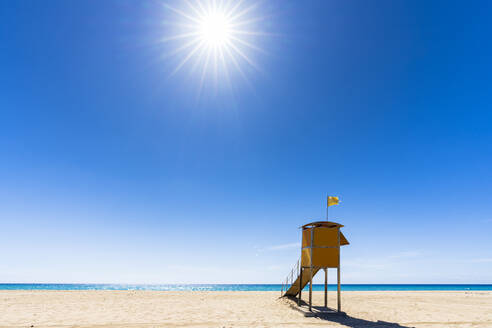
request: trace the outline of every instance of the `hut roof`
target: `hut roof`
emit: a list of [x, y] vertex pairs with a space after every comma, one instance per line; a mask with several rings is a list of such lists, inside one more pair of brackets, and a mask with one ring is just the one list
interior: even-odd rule
[[[332, 228], [339, 228], [344, 227], [343, 225], [335, 222], [327, 221], [316, 221], [314, 222], [308, 223], [304, 225], [301, 227], [303, 230], [311, 228], [323, 227]], [[349, 243], [345, 236], [344, 236], [342, 232], [340, 232], [340, 245], [349, 245]]]
[[302, 226], [303, 229], [314, 227], [327, 227], [331, 228], [338, 227], [344, 227], [343, 225], [335, 222], [327, 221], [317, 221], [309, 223], [308, 223]]

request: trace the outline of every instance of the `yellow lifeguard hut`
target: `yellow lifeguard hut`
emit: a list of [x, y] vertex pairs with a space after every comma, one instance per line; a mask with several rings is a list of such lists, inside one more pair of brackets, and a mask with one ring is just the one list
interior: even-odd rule
[[[340, 230], [344, 226], [338, 223], [327, 221], [317, 221], [306, 224], [301, 227], [302, 233], [301, 256], [284, 283], [282, 285], [281, 296], [287, 296], [294, 297], [298, 294], [298, 305], [301, 304], [302, 289], [309, 283], [309, 310], [312, 311], [312, 279], [321, 268], [325, 273], [324, 304], [327, 308], [327, 280], [328, 268], [337, 268], [337, 311], [341, 312], [341, 302], [340, 257], [340, 247], [350, 244]], [[330, 198], [328, 198], [328, 206], [330, 206]], [[331, 205], [338, 204], [338, 198], [336, 198], [336, 203]]]

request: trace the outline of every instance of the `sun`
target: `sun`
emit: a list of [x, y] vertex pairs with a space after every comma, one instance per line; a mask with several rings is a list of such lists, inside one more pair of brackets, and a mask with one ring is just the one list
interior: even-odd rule
[[198, 27], [202, 40], [210, 47], [220, 47], [225, 45], [231, 41], [232, 28], [232, 24], [228, 17], [222, 12], [212, 12], [201, 18], [200, 23]]
[[204, 84], [206, 79], [211, 77], [218, 81], [231, 81], [231, 76], [238, 72], [243, 78], [247, 79], [246, 73], [252, 68], [259, 71], [255, 58], [260, 53], [266, 53], [258, 44], [258, 40], [266, 34], [259, 29], [263, 18], [258, 13], [258, 3], [253, 1], [211, 0], [184, 0], [173, 3], [174, 5], [164, 2], [164, 6], [170, 14], [166, 20], [165, 29], [167, 35], [160, 40], [167, 45], [168, 55], [173, 57], [175, 65], [171, 73], [173, 75], [187, 67], [200, 83], [200, 87]]

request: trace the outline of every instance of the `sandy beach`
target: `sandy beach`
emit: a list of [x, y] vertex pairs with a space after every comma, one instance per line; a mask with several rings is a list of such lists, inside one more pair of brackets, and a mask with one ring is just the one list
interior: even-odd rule
[[[17, 291], [0, 291], [0, 326], [5, 327], [193, 327], [390, 327], [492, 327], [492, 292], [343, 292], [343, 306], [346, 316], [330, 315], [319, 317], [306, 317], [302, 311], [296, 310], [293, 302], [287, 299], [279, 299], [279, 292], [170, 292], [148, 291]], [[324, 295], [320, 292], [314, 292], [314, 305], [322, 305]], [[335, 306], [335, 293], [330, 293], [329, 298], [329, 306]]]

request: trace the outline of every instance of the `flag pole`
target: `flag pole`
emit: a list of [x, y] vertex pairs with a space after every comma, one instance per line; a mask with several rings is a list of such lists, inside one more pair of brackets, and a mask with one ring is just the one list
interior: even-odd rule
[[326, 218], [327, 222], [328, 220], [328, 216], [329, 202], [329, 195], [327, 195], [327, 203]]

